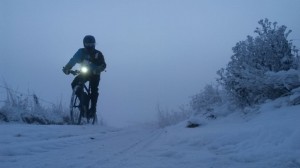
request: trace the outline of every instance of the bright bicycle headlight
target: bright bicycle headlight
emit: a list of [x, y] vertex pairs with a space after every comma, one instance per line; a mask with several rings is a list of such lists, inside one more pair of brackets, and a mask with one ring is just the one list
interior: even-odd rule
[[89, 69], [87, 67], [83, 66], [82, 68], [81, 66], [81, 72], [85, 74], [88, 73]]

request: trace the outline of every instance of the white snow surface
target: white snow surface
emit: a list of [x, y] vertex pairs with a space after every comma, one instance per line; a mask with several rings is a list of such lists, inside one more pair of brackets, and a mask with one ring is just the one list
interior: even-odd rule
[[114, 128], [97, 125], [85, 125], [81, 126], [65, 125], [39, 125], [13, 124], [0, 124], [0, 167], [3, 168], [300, 168], [300, 106], [283, 106], [273, 102], [265, 105], [255, 112], [244, 115], [241, 113], [233, 113], [225, 117], [220, 117], [215, 120], [207, 120], [199, 125], [201, 127], [193, 128], [186, 128], [186, 121], [176, 125], [164, 128], [156, 128], [150, 125], [139, 125], [134, 127], [120, 128]]

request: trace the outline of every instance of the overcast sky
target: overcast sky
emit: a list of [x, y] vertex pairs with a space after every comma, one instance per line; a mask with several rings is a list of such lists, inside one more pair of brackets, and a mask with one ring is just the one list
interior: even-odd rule
[[[201, 91], [206, 84], [216, 83], [216, 71], [226, 66], [232, 54], [231, 48], [239, 41], [245, 40], [247, 35], [254, 35], [255, 28], [259, 26], [257, 22], [261, 19], [267, 18], [271, 21], [277, 21], [279, 25], [285, 25], [294, 32], [290, 34], [289, 39], [295, 39], [294, 44], [300, 47], [300, 0], [179, 0], [25, 0], [0, 0], [0, 77], [6, 81], [10, 87], [24, 93], [33, 92], [43, 99], [55, 103], [62, 99], [68, 107], [71, 91], [70, 84], [74, 77], [64, 75], [61, 70], [62, 68], [82, 45], [82, 40], [85, 35], [90, 34], [95, 36], [97, 43], [96, 48], [103, 52], [108, 66], [107, 72], [102, 74], [100, 85], [100, 95], [98, 105], [98, 111], [110, 125], [128, 125], [155, 119], [157, 113], [156, 108], [157, 104], [166, 109], [174, 109], [183, 104], [187, 104], [191, 96]], [[4, 94], [2, 89], [0, 94]]]

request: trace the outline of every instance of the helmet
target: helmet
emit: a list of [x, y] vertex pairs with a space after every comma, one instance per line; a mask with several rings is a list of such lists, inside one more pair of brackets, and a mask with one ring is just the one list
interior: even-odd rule
[[83, 40], [84, 47], [88, 49], [92, 49], [95, 48], [95, 44], [96, 42], [95, 38], [91, 35], [86, 35]]

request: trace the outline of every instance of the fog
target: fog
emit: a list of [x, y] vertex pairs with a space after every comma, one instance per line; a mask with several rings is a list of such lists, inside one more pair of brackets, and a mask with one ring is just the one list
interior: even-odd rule
[[[245, 40], [247, 35], [255, 36], [254, 31], [260, 19], [268, 18], [272, 22], [277, 21], [279, 25], [285, 25], [294, 32], [290, 34], [289, 39], [294, 39], [294, 43], [299, 47], [300, 31], [300, 0], [294, 0], [253, 0], [249, 1], [235, 0], [136, 0], [42, 0], [0, 0], [0, 7], [0, 59], [0, 76], [10, 87], [23, 93], [35, 93], [39, 97], [48, 102], [57, 103], [61, 101], [68, 107], [71, 93], [70, 84], [74, 76], [62, 74], [62, 68], [82, 45], [82, 38], [88, 34], [94, 35], [97, 43], [96, 48], [104, 53], [108, 71], [101, 74], [100, 93], [98, 104], [98, 112], [109, 125], [122, 126], [151, 121], [155, 121], [157, 113], [156, 106], [171, 110], [181, 105], [188, 104], [191, 96], [199, 92], [207, 84], [216, 83], [216, 71], [226, 66], [232, 54], [231, 48], [239, 41]], [[5, 99], [5, 92], [0, 88], [1, 99]]]

